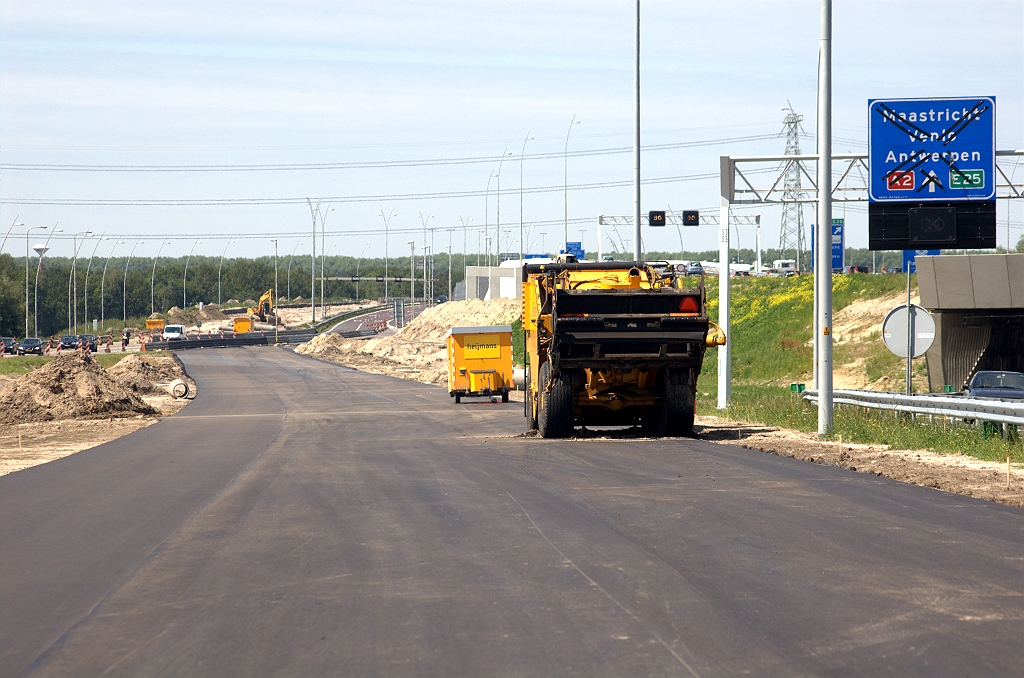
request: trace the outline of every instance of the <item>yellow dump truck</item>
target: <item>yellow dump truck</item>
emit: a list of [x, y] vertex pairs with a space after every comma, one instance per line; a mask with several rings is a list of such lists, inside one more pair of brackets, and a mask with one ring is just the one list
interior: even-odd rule
[[724, 344], [725, 336], [707, 317], [704, 277], [696, 282], [666, 262], [577, 262], [570, 257], [561, 262], [525, 265], [523, 269], [522, 319], [526, 346], [526, 394], [525, 413], [530, 428], [537, 428], [544, 438], [570, 437], [576, 425], [638, 425], [653, 435], [690, 435], [694, 424], [696, 384], [707, 346]]
[[454, 397], [456, 403], [460, 403], [462, 398], [468, 396], [501, 396], [502, 402], [509, 402], [509, 392], [513, 387], [512, 344], [512, 328], [508, 325], [501, 326], [454, 327], [449, 330], [447, 337], [448, 367], [448, 383], [450, 396]]

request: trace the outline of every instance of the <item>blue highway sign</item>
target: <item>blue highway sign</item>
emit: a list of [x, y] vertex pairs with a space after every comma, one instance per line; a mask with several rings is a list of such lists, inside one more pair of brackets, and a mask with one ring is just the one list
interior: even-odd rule
[[940, 250], [936, 249], [932, 250], [903, 250], [903, 272], [916, 273], [916, 256], [936, 256], [940, 255]]
[[[831, 237], [832, 269], [835, 271], [842, 271], [845, 265], [845, 218], [835, 218], [832, 220]], [[815, 246], [815, 236], [817, 228], [812, 224], [811, 232], [812, 270], [816, 267], [817, 248]]]
[[981, 201], [995, 200], [995, 97], [965, 97], [942, 99], [869, 99], [869, 198], [870, 202]]

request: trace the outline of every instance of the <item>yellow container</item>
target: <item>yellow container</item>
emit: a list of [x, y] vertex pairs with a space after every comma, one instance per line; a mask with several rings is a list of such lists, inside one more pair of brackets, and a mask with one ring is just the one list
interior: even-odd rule
[[510, 325], [476, 327], [452, 327], [447, 336], [449, 393], [458, 404], [463, 396], [480, 396], [501, 395], [503, 402], [508, 402], [508, 393], [513, 387], [512, 346], [512, 329]]
[[252, 319], [248, 317], [235, 317], [233, 320], [233, 328], [235, 333], [246, 333], [254, 330], [254, 324]]

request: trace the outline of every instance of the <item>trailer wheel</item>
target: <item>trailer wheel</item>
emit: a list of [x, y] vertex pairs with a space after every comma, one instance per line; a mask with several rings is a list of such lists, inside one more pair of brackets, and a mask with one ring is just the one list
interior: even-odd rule
[[692, 373], [691, 369], [674, 369], [667, 372], [663, 385], [662, 402], [657, 430], [659, 434], [665, 436], [692, 436], [695, 414], [695, 393]]
[[[540, 369], [538, 395], [539, 402], [538, 413], [538, 429], [543, 438], [567, 438], [573, 433], [574, 411], [572, 385], [571, 379], [566, 375], [552, 379], [550, 362], [545, 362]], [[550, 381], [550, 392], [546, 387]]]

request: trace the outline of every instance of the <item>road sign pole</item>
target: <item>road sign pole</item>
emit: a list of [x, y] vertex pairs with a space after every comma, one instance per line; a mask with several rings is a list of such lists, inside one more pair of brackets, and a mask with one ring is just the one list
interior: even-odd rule
[[723, 189], [720, 206], [719, 233], [720, 256], [719, 261], [719, 315], [718, 324], [727, 337], [726, 343], [718, 348], [718, 408], [724, 408], [728, 406], [731, 399], [731, 346], [734, 339], [731, 334], [730, 319], [730, 281], [729, 276], [730, 216], [730, 205], [728, 197]]
[[911, 293], [910, 266], [906, 266], [906, 275], [907, 279], [906, 292], [907, 320], [907, 340], [908, 342], [906, 364], [906, 395], [912, 395], [912, 365], [914, 341], [913, 309], [911, 305]]
[[831, 0], [821, 0], [818, 94], [818, 214], [817, 263], [815, 273], [815, 288], [818, 299], [818, 324], [820, 328], [817, 371], [818, 375], [818, 434], [821, 438], [829, 434], [833, 426], [832, 337], [832, 275], [830, 263], [832, 259], [832, 187], [831, 164], [832, 157], [831, 138]]

